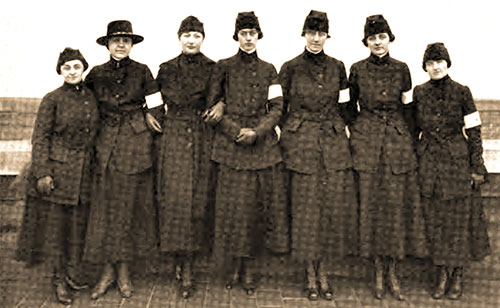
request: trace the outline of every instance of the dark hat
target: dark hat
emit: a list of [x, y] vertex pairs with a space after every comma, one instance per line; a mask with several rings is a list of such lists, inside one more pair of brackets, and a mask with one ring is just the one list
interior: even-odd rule
[[[329, 21], [326, 13], [324, 12], [317, 11], [313, 10], [311, 10], [304, 23], [303, 30], [301, 35], [304, 36], [306, 31], [306, 30], [310, 30], [315, 31], [324, 32], [328, 34], [329, 30]], [[330, 37], [330, 35], [327, 36]]]
[[78, 49], [74, 49], [67, 47], [60, 53], [57, 63], [56, 70], [58, 74], [61, 74], [61, 66], [65, 63], [72, 60], [80, 60], [82, 63], [84, 67], [84, 72], [88, 67], [88, 63]]
[[443, 43], [439, 42], [436, 43], [428, 44], [424, 54], [422, 68], [423, 66], [424, 71], [428, 71], [426, 69], [426, 62], [430, 60], [446, 60], [448, 65], [448, 69], [451, 65], [451, 60], [448, 52], [447, 49]]
[[386, 20], [383, 16], [384, 15], [373, 15], [366, 18], [366, 22], [364, 28], [364, 37], [362, 41], [366, 47], [367, 45], [367, 39], [369, 36], [384, 32], [388, 34], [391, 42], [394, 41], [395, 37], [392, 32]]
[[258, 39], [260, 39], [264, 36], [260, 28], [259, 22], [257, 17], [252, 10], [249, 12], [242, 12], [238, 13], [235, 26], [235, 32], [233, 36], [234, 40], [238, 41], [238, 32], [243, 29], [250, 29], [255, 28], [258, 32]]
[[145, 39], [139, 35], [133, 34], [132, 25], [130, 21], [124, 20], [117, 20], [109, 23], [107, 29], [107, 35], [97, 38], [96, 42], [101, 45], [106, 46], [109, 38], [115, 36], [123, 36], [130, 37], [134, 45], [141, 42]]
[[196, 17], [192, 16], [189, 16], [183, 20], [178, 31], [178, 36], [180, 37], [182, 33], [194, 31], [199, 32], [205, 37], [204, 26]]

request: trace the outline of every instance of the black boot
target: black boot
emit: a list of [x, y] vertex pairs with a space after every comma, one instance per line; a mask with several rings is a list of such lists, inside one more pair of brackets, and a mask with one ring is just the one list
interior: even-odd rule
[[226, 289], [230, 290], [231, 289], [240, 282], [240, 275], [242, 264], [242, 258], [237, 258], [234, 260], [233, 269], [233, 270], [231, 278], [226, 284]]
[[384, 265], [382, 261], [381, 257], [378, 256], [374, 258], [375, 276], [374, 294], [375, 298], [379, 299], [379, 300], [383, 299], [385, 291], [384, 288], [384, 284], [383, 280], [384, 274]]
[[249, 259], [245, 259], [242, 264], [243, 268], [242, 269], [244, 273], [243, 288], [246, 291], [247, 295], [251, 296], [254, 295], [256, 287], [255, 277], [254, 272], [254, 260]]
[[306, 274], [307, 284], [306, 290], [307, 292], [307, 296], [310, 301], [317, 301], [319, 297], [318, 288], [317, 290], [316, 271], [314, 265], [312, 261], [308, 261], [310, 262], [307, 262], [305, 274]]
[[462, 279], [463, 275], [463, 268], [461, 267], [455, 267], [452, 275], [450, 287], [448, 294], [448, 298], [451, 300], [459, 300], [462, 295], [463, 291], [463, 283]]
[[112, 264], [108, 263], [107, 262], [104, 266], [99, 282], [94, 287], [91, 292], [91, 297], [94, 301], [95, 300], [99, 298], [105, 294], [110, 286], [114, 284], [115, 280], [115, 275], [114, 270]]
[[187, 299], [191, 296], [194, 290], [193, 282], [192, 277], [193, 274], [192, 269], [192, 262], [190, 258], [187, 258], [184, 263], [182, 273], [181, 294], [182, 298]]
[[439, 299], [443, 298], [446, 293], [446, 290], [448, 282], [448, 271], [446, 266], [438, 266], [437, 269], [437, 276], [436, 286], [432, 296], [435, 299]]
[[334, 292], [328, 280], [327, 274], [325, 270], [324, 271], [324, 266], [322, 266], [321, 262], [318, 262], [318, 267], [317, 271], [320, 287], [320, 293], [323, 298], [328, 301], [334, 300], [333, 299], [333, 294]]
[[128, 264], [124, 262], [120, 262], [117, 267], [118, 277], [117, 281], [118, 287], [120, 294], [123, 298], [130, 298], [132, 295], [132, 285], [128, 268]]
[[396, 261], [394, 258], [390, 258], [388, 268], [388, 277], [387, 281], [389, 285], [389, 287], [394, 297], [399, 301], [403, 301], [404, 297], [402, 293], [399, 280], [396, 273]]

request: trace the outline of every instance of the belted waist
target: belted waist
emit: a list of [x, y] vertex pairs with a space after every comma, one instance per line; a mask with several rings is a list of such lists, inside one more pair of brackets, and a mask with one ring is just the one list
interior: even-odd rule
[[104, 107], [101, 109], [101, 113], [105, 124], [111, 126], [118, 126], [125, 122], [124, 121], [132, 119], [132, 117], [138, 113], [142, 113], [142, 109], [138, 108], [126, 110], [117, 109], [113, 108], [108, 108]]
[[166, 116], [168, 118], [170, 118], [182, 120], [192, 120], [192, 119], [197, 117], [201, 117], [202, 114], [204, 110], [193, 108], [190, 106], [183, 106], [175, 105], [171, 104], [173, 105], [168, 105], [168, 110]]

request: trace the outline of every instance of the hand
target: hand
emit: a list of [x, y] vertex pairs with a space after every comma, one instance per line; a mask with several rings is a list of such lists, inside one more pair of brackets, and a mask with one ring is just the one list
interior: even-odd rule
[[242, 128], [239, 133], [235, 141], [236, 143], [240, 143], [246, 145], [251, 145], [255, 142], [257, 135], [256, 137], [256, 133], [253, 129], [249, 128]]
[[204, 121], [212, 125], [214, 125], [218, 123], [222, 118], [224, 111], [225, 104], [221, 101], [219, 101], [219, 102], [206, 111], [202, 114], [202, 119], [203, 117]]
[[37, 190], [42, 193], [48, 195], [49, 195], [54, 188], [55, 188], [52, 177], [50, 176], [46, 176], [37, 180]]
[[159, 133], [162, 133], [162, 127], [153, 115], [149, 113], [146, 113], [145, 116], [146, 122], [149, 128]]
[[485, 182], [485, 180], [484, 175], [481, 175], [476, 173], [472, 173], [471, 178], [472, 176], [472, 186], [477, 189], [477, 188], [481, 187], [479, 186]]

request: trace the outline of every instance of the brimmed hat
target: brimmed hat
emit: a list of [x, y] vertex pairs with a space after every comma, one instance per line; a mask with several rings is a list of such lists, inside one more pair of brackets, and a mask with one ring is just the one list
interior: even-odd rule
[[84, 67], [84, 71], [88, 68], [88, 64], [87, 62], [79, 50], [66, 47], [60, 54], [57, 63], [56, 68], [56, 72], [61, 75], [61, 66], [65, 63], [72, 60], [80, 60], [82, 63]]
[[205, 37], [204, 27], [203, 23], [199, 21], [196, 17], [192, 16], [189, 16], [182, 21], [177, 34], [180, 37], [182, 33], [194, 31], [200, 33]]
[[237, 17], [235, 27], [235, 32], [233, 36], [234, 40], [238, 41], [238, 32], [243, 29], [250, 29], [254, 28], [257, 30], [258, 34], [258, 39], [260, 39], [264, 36], [260, 28], [259, 22], [257, 17], [252, 10], [251, 12], [240, 12]]
[[[326, 13], [324, 12], [317, 11], [313, 10], [311, 10], [304, 23], [303, 29], [301, 35], [304, 36], [307, 29], [308, 30], [317, 31], [327, 33], [327, 35], [329, 31], [329, 21]], [[328, 39], [331, 36], [329, 35], [328, 34]]]
[[132, 26], [131, 22], [127, 20], [117, 20], [109, 23], [107, 29], [107, 35], [100, 37], [95, 41], [100, 45], [107, 46], [108, 38], [116, 36], [121, 36], [130, 37], [134, 45], [141, 42], [145, 39], [141, 36], [133, 33]]
[[451, 60], [448, 52], [447, 49], [443, 43], [439, 42], [436, 43], [428, 44], [426, 49], [424, 53], [423, 62], [422, 66], [424, 71], [428, 71], [426, 69], [426, 62], [430, 60], [446, 60], [448, 65], [448, 69], [451, 65]]
[[373, 15], [366, 18], [366, 22], [364, 28], [364, 37], [362, 41], [366, 47], [367, 45], [367, 37], [380, 33], [385, 33], [389, 34], [390, 42], [394, 41], [395, 37], [392, 32], [385, 18], [381, 15]]

